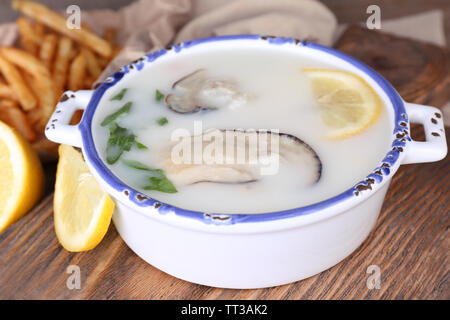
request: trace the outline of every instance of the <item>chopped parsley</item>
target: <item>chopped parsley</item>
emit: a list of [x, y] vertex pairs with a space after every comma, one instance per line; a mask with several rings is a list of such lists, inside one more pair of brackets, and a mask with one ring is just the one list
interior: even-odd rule
[[163, 126], [167, 124], [168, 123], [168, 119], [166, 117], [162, 117], [157, 120], [158, 125]]
[[128, 102], [118, 110], [115, 112], [109, 115], [105, 118], [101, 124], [101, 126], [106, 126], [113, 122], [114, 121], [120, 116], [129, 112], [131, 108], [132, 104], [132, 102]]
[[137, 161], [131, 160], [122, 160], [126, 165], [135, 169], [145, 171], [149, 174], [147, 184], [142, 188], [145, 190], [154, 190], [167, 193], [174, 193], [178, 192], [174, 185], [172, 183], [166, 176], [163, 170], [159, 169], [152, 169], [141, 163]]
[[137, 141], [135, 141], [135, 143], [138, 149], [148, 149], [148, 147], [141, 143]]
[[117, 100], [121, 101], [127, 91], [127, 88], [122, 89], [118, 94], [117, 94], [110, 99], [110, 101]]
[[109, 128], [110, 133], [109, 138], [107, 142], [106, 153], [106, 159], [107, 163], [111, 165], [117, 162], [123, 153], [130, 151], [133, 146], [135, 146], [140, 149], [147, 149], [147, 147], [141, 143], [135, 140], [135, 135], [129, 130], [120, 126], [114, 122]]
[[156, 88], [155, 95], [155, 100], [159, 102], [164, 98], [164, 94], [160, 91], [157, 89]]

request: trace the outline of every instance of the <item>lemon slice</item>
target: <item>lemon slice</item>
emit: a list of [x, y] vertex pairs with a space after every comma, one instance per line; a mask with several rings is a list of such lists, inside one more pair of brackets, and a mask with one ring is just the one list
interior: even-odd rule
[[44, 188], [44, 175], [42, 166], [36, 153], [25, 139], [20, 136], [16, 131], [0, 121], [0, 233], [24, 215], [39, 201], [43, 194]]
[[379, 96], [374, 90], [364, 79], [357, 75], [349, 72], [337, 70], [323, 69], [303, 69], [303, 71], [311, 80], [311, 86], [313, 94], [321, 109], [321, 114], [322, 120], [331, 128], [326, 138], [333, 139], [339, 139], [354, 135], [366, 129], [377, 120], [382, 109], [382, 102]]
[[103, 191], [98, 183], [91, 174], [80, 153], [72, 147], [65, 145], [60, 145], [59, 150], [59, 159], [56, 178], [54, 201], [54, 221], [56, 234], [59, 241], [64, 248], [69, 251], [76, 252], [84, 251], [92, 249], [102, 240], [108, 229], [114, 209], [114, 203], [108, 195]]

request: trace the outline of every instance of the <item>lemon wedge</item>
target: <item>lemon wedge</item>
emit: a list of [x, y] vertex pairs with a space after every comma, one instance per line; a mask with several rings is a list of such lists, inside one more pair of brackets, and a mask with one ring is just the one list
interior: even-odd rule
[[54, 221], [56, 234], [59, 241], [64, 248], [69, 251], [74, 252], [86, 251], [94, 248], [102, 240], [108, 229], [114, 209], [114, 203], [108, 195], [103, 191], [98, 183], [90, 173], [86, 164], [83, 159], [82, 154], [70, 146], [64, 145], [60, 145], [59, 150], [59, 160], [57, 169], [54, 200]]
[[23, 216], [39, 201], [43, 194], [44, 188], [44, 175], [42, 166], [36, 153], [29, 144], [17, 131], [0, 121], [0, 233]]
[[331, 128], [326, 138], [333, 139], [345, 138], [359, 133], [367, 128], [377, 120], [382, 110], [382, 103], [381, 99], [372, 87], [362, 78], [356, 74], [340, 70], [320, 69], [303, 69], [303, 71], [311, 80], [311, 86], [313, 94], [319, 105], [321, 110], [321, 119]]

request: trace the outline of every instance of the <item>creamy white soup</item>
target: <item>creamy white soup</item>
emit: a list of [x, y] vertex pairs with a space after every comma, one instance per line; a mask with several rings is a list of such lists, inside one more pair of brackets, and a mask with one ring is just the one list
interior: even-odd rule
[[[337, 139], [329, 138], [330, 127], [324, 119], [312, 91], [310, 78], [301, 71], [307, 68], [320, 68], [337, 69], [333, 65], [287, 52], [268, 52], [250, 48], [239, 50], [219, 50], [206, 53], [188, 52], [158, 60], [150, 67], [130, 77], [125, 76], [119, 83], [106, 91], [100, 102], [93, 120], [93, 135], [97, 151], [114, 175], [126, 184], [159, 201], [186, 209], [217, 213], [258, 213], [278, 211], [308, 205], [334, 196], [353, 186], [375, 168], [389, 149], [389, 134], [391, 130], [385, 105], [375, 121], [359, 133]], [[229, 141], [233, 149], [227, 149]]]

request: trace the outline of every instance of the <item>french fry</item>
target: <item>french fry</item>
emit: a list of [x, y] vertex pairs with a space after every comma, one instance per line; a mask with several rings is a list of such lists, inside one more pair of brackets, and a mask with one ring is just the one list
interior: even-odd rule
[[28, 52], [34, 56], [36, 56], [38, 51], [38, 46], [30, 40], [30, 39], [23, 36], [20, 37], [20, 42], [21, 46], [24, 50]]
[[8, 83], [14, 92], [23, 109], [26, 110], [30, 110], [36, 107], [37, 101], [30, 90], [27, 86], [25, 82], [17, 68], [11, 63], [9, 61], [6, 56], [2, 53], [4, 48], [2, 48], [0, 52], [0, 70]]
[[80, 51], [79, 47], [77, 46], [73, 46], [68, 55], [69, 62], [70, 61], [71, 61], [77, 56]]
[[42, 116], [40, 120], [40, 126], [42, 129], [46, 127], [47, 122], [54, 110], [56, 100], [53, 81], [52, 80], [49, 72], [42, 62], [33, 56], [26, 52], [12, 47], [2, 47], [0, 50], [0, 54], [2, 55], [11, 62], [19, 66], [24, 70], [32, 75], [36, 85], [37, 89], [40, 93], [38, 97], [40, 107], [42, 112]]
[[16, 48], [10, 47], [0, 47], [0, 54], [10, 62], [14, 64], [19, 67], [25, 71], [30, 73], [36, 76], [41, 75], [49, 76], [49, 72], [42, 62], [38, 59], [30, 54], [22, 50]]
[[99, 77], [102, 72], [102, 70], [96, 57], [94, 53], [90, 50], [86, 48], [82, 48], [81, 51], [86, 61], [87, 65], [87, 69], [90, 75], [95, 79]]
[[51, 33], [44, 35], [42, 44], [40, 48], [39, 57], [40, 59], [50, 72], [52, 68], [52, 63], [54, 55], [55, 56], [57, 41], [58, 43], [58, 38], [56, 34]]
[[17, 98], [12, 88], [5, 83], [4, 82], [0, 82], [0, 98], [3, 98], [11, 100], [17, 100]]
[[37, 45], [39, 45], [42, 38], [37, 34], [35, 29], [33, 28], [32, 24], [27, 18], [23, 17], [19, 17], [16, 21], [19, 31], [20, 34], [28, 38], [34, 43]]
[[106, 57], [110, 56], [112, 51], [111, 45], [105, 40], [82, 27], [79, 29], [69, 29], [66, 25], [66, 18], [45, 6], [35, 2], [22, 0], [12, 0], [12, 8], [37, 21], [67, 36], [98, 53], [99, 54]]
[[34, 30], [29, 20], [24, 17], [19, 17], [16, 21], [20, 36], [20, 41], [22, 46], [25, 50], [33, 55], [37, 55], [38, 50], [41, 40]]
[[[32, 110], [28, 111], [26, 115], [29, 121], [36, 132], [40, 132], [42, 130], [43, 126], [42, 122], [43, 114], [42, 110], [40, 107], [40, 102], [38, 102], [38, 106]], [[35, 96], [40, 96], [39, 92], [40, 88], [36, 80], [31, 74], [23, 72], [22, 74], [28, 86], [31, 90]]]
[[39, 102], [41, 113], [41, 117], [39, 122], [39, 126], [40, 130], [38, 131], [43, 131], [54, 110], [57, 98], [56, 99], [56, 94], [53, 87], [53, 83], [50, 77], [41, 77], [35, 78], [38, 88], [40, 88], [41, 94], [39, 97]]
[[79, 53], [72, 62], [70, 68], [69, 78], [68, 85], [69, 90], [75, 91], [79, 90], [83, 88], [83, 84], [86, 72], [86, 65], [87, 65], [85, 57], [82, 53]]
[[39, 22], [36, 22], [35, 20], [34, 27], [35, 33], [41, 40], [42, 41], [46, 33], [45, 29], [45, 25]]
[[[37, 82], [34, 78], [30, 73], [23, 72], [22, 75], [27, 85], [28, 86], [35, 97], [39, 97], [40, 95], [40, 88]], [[36, 109], [39, 109], [39, 98], [38, 101], [37, 107], [29, 111], [32, 111]]]
[[27, 118], [24, 112], [18, 106], [17, 102], [10, 100], [5, 99], [0, 101], [0, 120], [4, 122], [15, 129], [27, 140], [31, 142], [36, 140], [36, 135]]
[[59, 40], [58, 47], [55, 60], [53, 67], [53, 79], [58, 95], [64, 91], [66, 83], [69, 64], [70, 56], [73, 50], [72, 42], [69, 38], [65, 37], [61, 37]]
[[111, 27], [106, 27], [104, 30], [104, 39], [112, 46], [110, 47], [115, 47], [116, 45], [117, 30], [115, 28]]
[[26, 113], [26, 115], [29, 121], [33, 127], [38, 133], [40, 129], [40, 120], [42, 116], [42, 111], [40, 108], [36, 108]]

